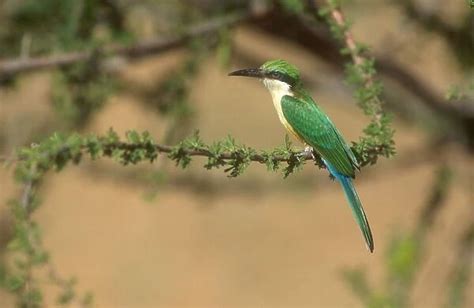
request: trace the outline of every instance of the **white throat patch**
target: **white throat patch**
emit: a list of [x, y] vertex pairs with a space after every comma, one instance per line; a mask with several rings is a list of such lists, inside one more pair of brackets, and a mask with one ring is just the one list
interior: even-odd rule
[[293, 96], [293, 94], [291, 91], [291, 87], [286, 83], [278, 80], [270, 79], [262, 79], [265, 86], [270, 92], [273, 102], [275, 108], [278, 114], [280, 120], [286, 127], [287, 122], [283, 114], [281, 105], [281, 101], [282, 97], [286, 95]]

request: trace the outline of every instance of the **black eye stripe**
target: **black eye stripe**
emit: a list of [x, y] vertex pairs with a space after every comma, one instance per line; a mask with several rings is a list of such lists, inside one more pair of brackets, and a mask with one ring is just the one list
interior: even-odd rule
[[294, 85], [295, 84], [295, 80], [289, 76], [276, 71], [274, 71], [267, 74], [267, 78], [278, 80], [286, 83], [290, 85]]

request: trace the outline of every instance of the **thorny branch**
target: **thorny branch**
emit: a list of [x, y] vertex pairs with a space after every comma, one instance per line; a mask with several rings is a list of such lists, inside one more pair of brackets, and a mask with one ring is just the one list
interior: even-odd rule
[[446, 307], [463, 307], [466, 302], [467, 292], [470, 280], [472, 279], [468, 273], [471, 273], [474, 265], [473, 259], [474, 255], [474, 223], [470, 223], [463, 233], [457, 245], [456, 260], [457, 260], [450, 273], [449, 288], [449, 297]]
[[69, 65], [79, 62], [87, 61], [98, 55], [107, 55], [122, 56], [130, 58], [136, 58], [164, 52], [183, 45], [189, 39], [206, 35], [214, 32], [223, 27], [231, 25], [244, 20], [251, 15], [238, 13], [228, 15], [223, 17], [219, 17], [203, 23], [191, 26], [184, 32], [180, 35], [174, 35], [167, 37], [154, 39], [147, 41], [141, 41], [132, 46], [115, 45], [108, 45], [98, 50], [92, 50], [73, 52], [34, 58], [24, 58], [0, 61], [0, 80], [9, 78], [19, 73], [29, 71]]
[[[425, 28], [426, 30], [434, 32], [438, 34], [455, 47], [452, 51], [459, 52], [464, 49], [470, 56], [474, 50], [474, 46], [472, 43], [474, 39], [474, 33], [472, 30], [473, 25], [472, 12], [466, 14], [457, 20], [457, 25], [455, 26], [448, 23], [445, 20], [442, 16], [443, 12], [442, 8], [423, 10], [414, 0], [404, 0], [400, 1], [394, 1], [395, 4], [400, 6], [408, 17], [414, 22]], [[466, 58], [463, 64], [472, 65], [473, 61]], [[432, 6], [439, 6], [435, 2]], [[468, 11], [467, 4], [466, 4], [466, 8]]]
[[[122, 142], [109, 144], [107, 145], [106, 150], [109, 153], [116, 149], [125, 150], [132, 150], [143, 149], [146, 147], [141, 144], [137, 144]], [[209, 150], [203, 149], [187, 149], [182, 149], [182, 153], [190, 156], [205, 157], [210, 157], [214, 155]], [[154, 147], [158, 153], [168, 154], [173, 152], [176, 146], [165, 145], [159, 144], [155, 144]], [[314, 160], [313, 155], [318, 155], [315, 152], [312, 156], [309, 152], [301, 151], [295, 151], [291, 153], [297, 156], [302, 160]], [[9, 164], [20, 162], [24, 159], [15, 157], [0, 156], [0, 161]], [[254, 154], [249, 157], [252, 162], [265, 163], [266, 159], [263, 154]], [[227, 160], [235, 158], [235, 152], [223, 152], [218, 155], [218, 159]], [[27, 184], [21, 199], [26, 201], [21, 203], [25, 205], [32, 185]], [[282, 155], [277, 155], [272, 158], [272, 160], [280, 162], [288, 162], [289, 158]], [[63, 151], [68, 149], [64, 148]]]
[[[349, 52], [353, 62], [357, 67], [362, 67], [367, 60], [361, 54], [359, 48], [356, 43], [353, 37], [352, 33], [348, 28], [347, 23], [341, 10], [338, 6], [331, 5], [329, 0], [328, 2], [328, 6], [330, 9], [330, 15], [334, 21], [342, 31], [343, 40]], [[362, 71], [362, 76], [364, 79], [364, 86], [368, 88], [374, 85], [373, 75], [365, 71]], [[374, 96], [373, 99], [377, 103], [372, 105], [378, 109], [375, 112], [375, 116], [378, 121], [380, 121], [382, 114], [381, 102], [378, 96]]]
[[[206, 149], [196, 149], [183, 148], [182, 153], [190, 156], [213, 157], [214, 155], [210, 150]], [[139, 144], [133, 144], [122, 142], [118, 143], [114, 143], [107, 146], [107, 151], [112, 151], [113, 149], [134, 150], [138, 149], [143, 146]], [[175, 147], [166, 145], [155, 144], [154, 146], [156, 150], [160, 153], [171, 153], [175, 151]], [[235, 151], [231, 152], [225, 152], [217, 154], [217, 158], [223, 160], [227, 160], [234, 159], [236, 155]], [[313, 160], [313, 156], [311, 153], [302, 151], [302, 152], [294, 151], [296, 152], [292, 152], [293, 155], [297, 155], [301, 160]], [[253, 154], [249, 156], [249, 160], [255, 162], [261, 163], [265, 163], [267, 159], [264, 155], [260, 154]], [[284, 162], [288, 162], [291, 160], [286, 156], [280, 155], [276, 155], [272, 157], [273, 161]]]
[[28, 180], [23, 187], [23, 190], [21, 198], [20, 203], [23, 209], [24, 209], [27, 211], [29, 211], [33, 192], [33, 189], [34, 185], [33, 180]]
[[[205, 166], [210, 168], [228, 165], [243, 164], [248, 165], [251, 161], [276, 167], [280, 163], [285, 163], [289, 165], [298, 165], [311, 160], [321, 168], [325, 168], [318, 154], [305, 151], [298, 151], [291, 148], [291, 143], [287, 142], [286, 146], [269, 150], [257, 150], [237, 143], [231, 137], [209, 145], [204, 144], [197, 133], [185, 139], [176, 145], [166, 145], [153, 142], [150, 135], [146, 131], [141, 134], [131, 130], [127, 134], [127, 141], [120, 141], [114, 131], [110, 130], [108, 134], [101, 137], [95, 136], [85, 137], [75, 134], [65, 137], [58, 137], [54, 135], [37, 146], [30, 148], [24, 148], [15, 158], [9, 157], [0, 157], [0, 161], [7, 161], [18, 166], [24, 165], [25, 181], [25, 192], [22, 199], [26, 199], [31, 188], [29, 183], [32, 167], [41, 174], [55, 165], [58, 170], [69, 161], [79, 162], [83, 155], [88, 154], [94, 159], [106, 156], [118, 159], [123, 164], [134, 164], [143, 160], [154, 161], [159, 154], [167, 154], [170, 159], [180, 163], [183, 159], [187, 160], [191, 157], [205, 157], [211, 161]], [[383, 145], [376, 145], [365, 154], [378, 155], [386, 150]], [[367, 161], [360, 161], [362, 165], [366, 165]]]

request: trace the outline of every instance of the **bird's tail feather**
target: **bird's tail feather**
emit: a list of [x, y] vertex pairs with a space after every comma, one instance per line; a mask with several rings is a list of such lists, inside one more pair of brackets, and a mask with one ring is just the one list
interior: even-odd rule
[[374, 244], [371, 230], [365, 213], [360, 200], [351, 179], [343, 175], [337, 174], [335, 176], [342, 186], [345, 194], [357, 223], [364, 237], [369, 251], [373, 252], [374, 248]]

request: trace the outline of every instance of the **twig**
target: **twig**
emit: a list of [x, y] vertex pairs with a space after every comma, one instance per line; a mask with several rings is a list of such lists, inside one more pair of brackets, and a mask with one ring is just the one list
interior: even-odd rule
[[100, 0], [101, 4], [106, 8], [111, 22], [115, 31], [123, 31], [125, 27], [125, 18], [123, 10], [120, 8], [119, 3], [118, 1], [110, 0]]
[[446, 206], [446, 201], [450, 189], [452, 185], [452, 170], [444, 157], [440, 157], [441, 162], [436, 172], [434, 181], [429, 195], [425, 205], [423, 208], [418, 220], [416, 233], [422, 237], [424, 237], [427, 232], [433, 225], [443, 206]]
[[[182, 149], [183, 153], [190, 156], [212, 157], [215, 155], [208, 150], [204, 149]], [[143, 146], [140, 144], [134, 144], [121, 142], [108, 145], [109, 150], [115, 149], [131, 150], [135, 150], [140, 148]], [[154, 146], [156, 150], [160, 153], [172, 153], [175, 147], [166, 145], [155, 144]], [[218, 159], [226, 160], [230, 160], [236, 158], [236, 152], [225, 152], [218, 155]], [[292, 152], [293, 155], [297, 155], [301, 160], [313, 160], [313, 156], [307, 152], [304, 151], [300, 152]], [[265, 163], [266, 159], [263, 155], [259, 154], [254, 154], [248, 157], [253, 162]], [[287, 157], [278, 155], [273, 157], [272, 161], [284, 162], [288, 162], [291, 160]]]
[[[32, 178], [25, 181], [22, 186], [23, 188], [19, 204], [21, 207], [25, 212], [27, 216], [28, 217], [31, 212], [33, 208], [34, 198], [34, 191], [38, 183], [38, 181]], [[35, 174], [37, 170], [37, 166], [34, 162], [29, 168], [30, 175], [31, 174]]]
[[22, 195], [20, 201], [21, 207], [27, 211], [30, 206], [32, 198], [33, 182], [34, 181], [30, 180], [24, 184], [23, 189]]
[[[206, 149], [195, 149], [183, 147], [179, 149], [181, 153], [188, 156], [205, 157], [212, 157], [219, 160], [225, 161], [232, 160], [241, 155], [240, 148], [233, 151], [222, 152], [217, 155]], [[288, 155], [271, 155], [271, 161], [278, 162], [291, 163], [297, 156], [299, 161], [307, 161], [312, 160], [314, 161], [324, 168], [324, 164], [320, 164], [320, 156], [316, 153], [311, 153], [304, 151], [298, 151], [290, 150]], [[108, 143], [104, 145], [104, 152], [110, 156], [114, 150], [124, 150], [128, 151], [143, 150], [149, 150], [150, 144], [138, 143], [117, 142], [115, 143]], [[152, 147], [157, 153], [166, 154], [173, 154], [176, 150], [176, 146], [157, 144], [153, 144]], [[268, 158], [263, 154], [252, 154], [247, 157], [249, 161], [253, 162], [264, 163], [268, 162]], [[45, 153], [45, 158], [54, 159], [50, 156], [60, 155], [70, 150], [65, 146], [54, 153]], [[370, 151], [370, 153], [376, 154], [384, 151], [384, 145], [375, 145]], [[2, 158], [8, 161], [17, 163], [25, 160], [25, 157], [20, 156], [15, 158]], [[81, 146], [81, 151], [87, 150], [87, 145]], [[259, 153], [265, 153], [261, 149]]]
[[[357, 50], [357, 46], [354, 40], [352, 33], [347, 28], [347, 24], [341, 10], [337, 8], [332, 8], [330, 12], [331, 16], [339, 27], [344, 30], [342, 34], [343, 34], [343, 38], [347, 47], [350, 52], [351, 57], [353, 61], [356, 65], [361, 65], [364, 61], [363, 57], [359, 54]], [[367, 82], [372, 82], [371, 78], [367, 76]]]
[[435, 114], [448, 121], [454, 129], [445, 132], [450, 138], [462, 143], [466, 144], [468, 149], [474, 150], [474, 101], [470, 100], [466, 98], [455, 103], [449, 102], [445, 99], [441, 97], [421, 79], [418, 78], [406, 68], [390, 59], [385, 57], [378, 57], [377, 59], [379, 66], [381, 72], [397, 81], [403, 87], [417, 97], [423, 105]]
[[[454, 42], [459, 36], [467, 34], [468, 36], [473, 34], [471, 31], [466, 31], [469, 33], [464, 33], [467, 28], [459, 27], [455, 27], [445, 22], [441, 17], [436, 14], [432, 13], [428, 13], [424, 11], [417, 5], [413, 1], [409, 0], [405, 0], [401, 1], [393, 1], [397, 4], [401, 6], [407, 16], [415, 22], [422, 26], [428, 30], [433, 31], [439, 34], [449, 41]], [[469, 47], [469, 39], [463, 42], [465, 46]], [[466, 20], [469, 21], [469, 12], [466, 15]], [[468, 10], [467, 5], [466, 6], [466, 10]], [[442, 9], [439, 10], [442, 12]]]
[[7, 166], [17, 161], [16, 157], [12, 156], [0, 156], [0, 163], [1, 163]]
[[34, 70], [70, 65], [79, 62], [86, 61], [98, 54], [97, 53], [110, 56], [124, 56], [130, 58], [137, 58], [166, 51], [181, 46], [187, 41], [192, 38], [209, 34], [214, 32], [222, 28], [255, 16], [249, 13], [237, 13], [221, 17], [216, 18], [206, 22], [189, 27], [185, 32], [177, 36], [176, 35], [162, 38], [158, 38], [147, 41], [142, 41], [132, 46], [114, 45], [108, 45], [99, 50], [91, 50], [66, 53], [48, 56], [24, 59], [17, 59], [0, 61], [0, 80], [9, 78], [19, 73]]
[[[366, 59], [362, 56], [360, 51], [353, 37], [352, 32], [348, 30], [347, 22], [340, 8], [332, 4], [327, 0], [330, 11], [330, 15], [336, 24], [342, 31], [343, 41], [346, 47], [349, 52], [353, 62], [360, 70], [364, 79], [364, 86], [367, 88], [372, 87], [374, 83], [373, 75], [364, 71], [360, 69], [368, 59]], [[373, 97], [375, 104], [371, 105], [376, 108], [374, 115], [377, 121], [381, 120], [383, 113], [381, 106], [381, 102], [380, 97], [377, 95]]]
[[446, 307], [463, 307], [466, 300], [466, 291], [469, 286], [470, 274], [474, 263], [472, 262], [474, 254], [474, 223], [470, 223], [462, 235], [457, 246], [456, 261], [451, 271], [449, 280], [448, 301]]
[[[466, 144], [472, 151], [474, 148], [474, 141], [472, 140], [474, 136], [474, 106], [472, 102], [464, 101], [457, 105], [449, 104], [445, 104], [445, 101], [437, 100], [434, 95], [429, 99], [425, 99], [423, 102], [434, 110], [440, 115], [450, 120], [453, 127], [461, 129], [456, 133], [461, 136], [460, 141]], [[330, 12], [333, 19], [338, 26], [343, 29], [342, 33], [346, 47], [348, 49], [353, 61], [357, 65], [362, 65], [366, 59], [363, 58], [358, 50], [357, 46], [350, 31], [347, 30], [346, 22], [342, 12], [339, 7], [329, 4]], [[391, 71], [403, 75], [398, 79], [405, 87], [414, 89], [413, 75], [401, 70], [394, 63], [387, 60], [384, 64], [391, 67]], [[375, 95], [374, 100], [377, 104], [371, 104], [378, 109], [375, 114], [376, 119], [380, 121], [382, 114], [382, 110], [380, 106], [380, 97]], [[372, 86], [374, 82], [372, 75], [365, 73], [364, 75], [366, 88]], [[421, 90], [421, 94], [430, 94], [423, 87], [423, 83], [417, 83], [415, 90]], [[410, 1], [407, 1], [408, 4], [414, 4]], [[450, 36], [448, 32], [448, 37]]]

